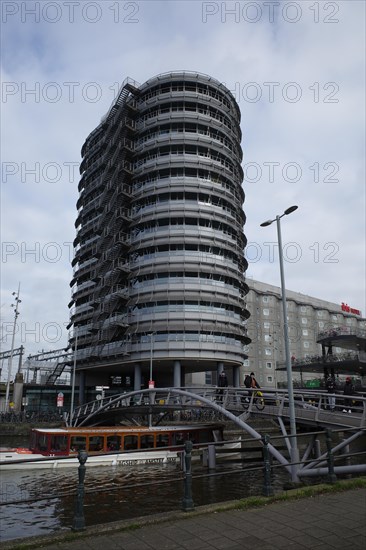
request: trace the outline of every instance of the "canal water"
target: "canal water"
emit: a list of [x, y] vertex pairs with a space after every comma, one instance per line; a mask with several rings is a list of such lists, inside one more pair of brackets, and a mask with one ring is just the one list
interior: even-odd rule
[[[86, 469], [84, 506], [85, 524], [89, 526], [175, 510], [180, 510], [183, 493], [183, 475], [178, 464], [154, 465], [148, 465], [91, 467]], [[52, 533], [71, 528], [73, 521], [78, 480], [78, 468], [66, 468], [58, 470], [20, 471], [2, 471], [0, 475], [0, 541]], [[249, 471], [240, 464], [224, 461], [210, 476], [207, 469], [197, 462], [193, 462], [192, 471], [193, 476], [192, 495], [195, 506], [219, 502], [262, 494], [263, 480], [262, 466], [258, 463], [255, 470]], [[273, 474], [272, 485], [275, 492], [282, 491], [283, 485], [289, 478], [282, 468], [276, 468]]]

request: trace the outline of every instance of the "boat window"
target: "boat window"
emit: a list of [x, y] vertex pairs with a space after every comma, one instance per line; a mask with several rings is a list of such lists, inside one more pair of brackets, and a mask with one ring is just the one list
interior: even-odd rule
[[216, 440], [212, 433], [212, 430], [206, 429], [208, 430], [201, 430], [198, 432], [196, 432], [196, 442], [203, 443], [208, 443], [211, 441], [216, 441]]
[[137, 435], [126, 435], [128, 436], [124, 436], [124, 449], [126, 450], [130, 450], [137, 449], [138, 447], [138, 439]]
[[40, 451], [47, 451], [47, 446], [48, 448], [47, 441], [47, 434], [40, 434], [38, 440], [38, 447]]
[[55, 435], [51, 437], [51, 452], [54, 451], [58, 452], [67, 450], [67, 446], [68, 440], [67, 435]]
[[112, 435], [114, 436], [108, 436], [107, 439], [107, 450], [110, 451], [119, 451], [121, 448], [121, 437], [116, 435]]
[[172, 445], [183, 445], [184, 443], [184, 433], [182, 432], [176, 432], [178, 433], [173, 433], [172, 438]]
[[103, 437], [101, 436], [90, 436], [89, 439], [89, 451], [93, 452], [94, 451], [98, 451], [103, 450]]
[[142, 435], [140, 438], [140, 447], [141, 449], [152, 448], [154, 447], [154, 435], [152, 434], [148, 435]]
[[86, 448], [86, 437], [84, 436], [72, 436], [70, 440], [70, 450], [74, 452], [78, 452], [80, 450], [85, 450]]
[[169, 435], [167, 434], [161, 434], [157, 436], [156, 447], [164, 447], [169, 446]]

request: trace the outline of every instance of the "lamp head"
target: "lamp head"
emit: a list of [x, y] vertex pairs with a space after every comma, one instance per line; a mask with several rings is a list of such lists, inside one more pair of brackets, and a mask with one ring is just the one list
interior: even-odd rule
[[295, 205], [293, 206], [292, 206], [286, 209], [284, 212], [285, 215], [288, 215], [299, 208], [297, 207], [299, 206]]
[[274, 220], [268, 220], [260, 224], [261, 227], [265, 227], [271, 225]]

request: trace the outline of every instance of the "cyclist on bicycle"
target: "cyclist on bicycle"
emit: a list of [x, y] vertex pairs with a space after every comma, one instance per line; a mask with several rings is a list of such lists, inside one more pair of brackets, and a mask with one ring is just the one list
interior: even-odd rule
[[[260, 387], [258, 383], [255, 378], [255, 376], [253, 372], [251, 372], [250, 375], [246, 375], [244, 379], [244, 383], [245, 387], [249, 390], [259, 389]], [[249, 398], [252, 392], [248, 392], [248, 397], [246, 398], [246, 402], [249, 402]]]

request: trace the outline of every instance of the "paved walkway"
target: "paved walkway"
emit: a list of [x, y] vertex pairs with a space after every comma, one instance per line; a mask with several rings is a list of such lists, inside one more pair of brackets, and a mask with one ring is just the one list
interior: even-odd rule
[[[218, 512], [199, 513], [200, 509], [192, 514], [181, 513], [181, 518], [166, 520], [167, 514], [149, 517], [150, 524], [134, 529], [122, 531], [118, 529], [132, 522], [121, 522], [89, 528], [85, 532], [74, 534], [76, 540], [67, 540], [64, 535], [46, 539], [38, 538], [33, 547], [45, 550], [142, 550], [267, 550], [284, 549], [297, 550], [366, 549], [366, 489], [361, 488], [295, 500], [271, 503], [264, 507], [247, 510], [229, 510]], [[11, 548], [8, 542], [3, 544], [3, 549]]]

